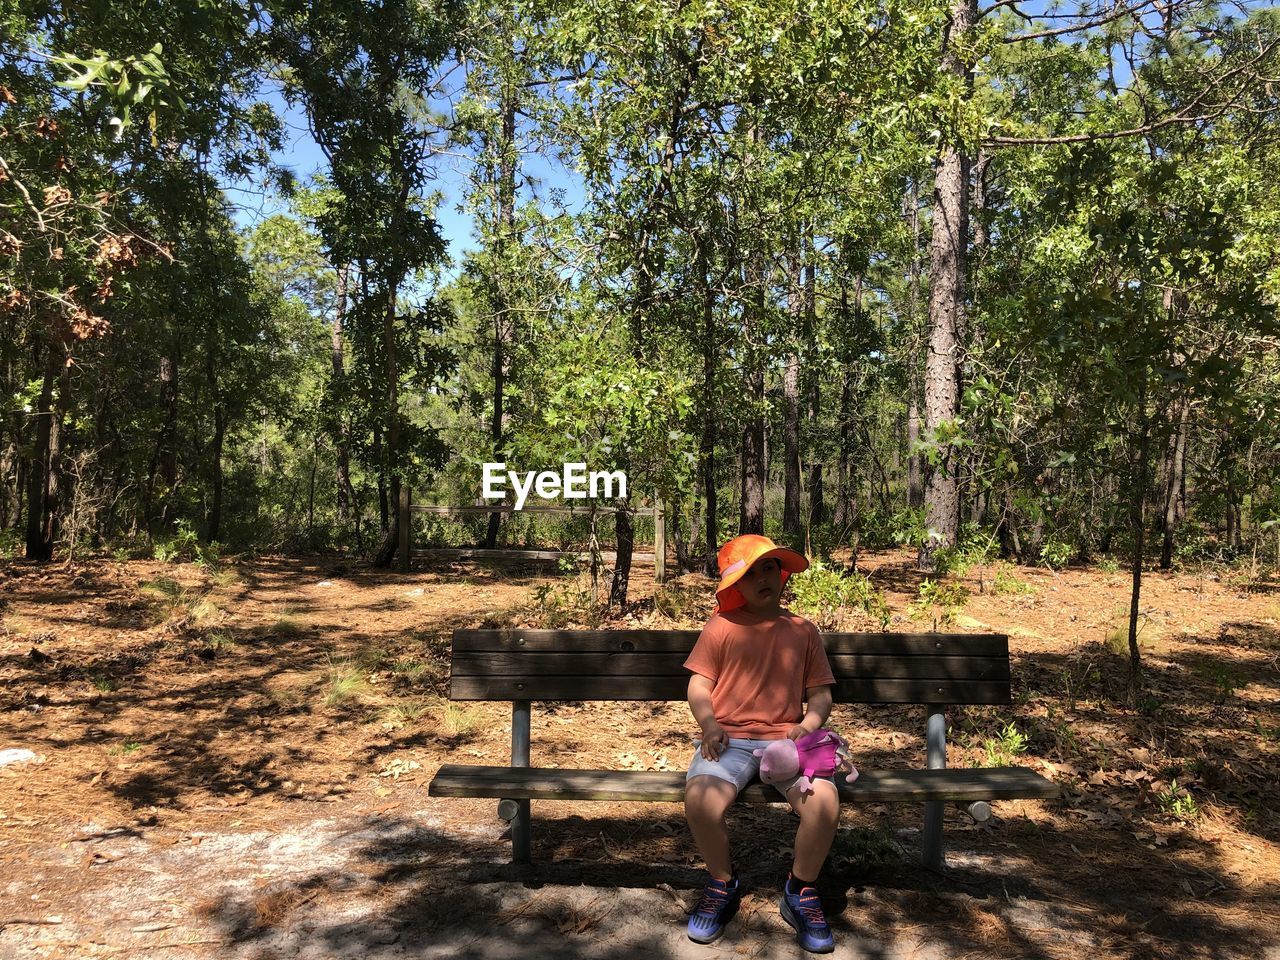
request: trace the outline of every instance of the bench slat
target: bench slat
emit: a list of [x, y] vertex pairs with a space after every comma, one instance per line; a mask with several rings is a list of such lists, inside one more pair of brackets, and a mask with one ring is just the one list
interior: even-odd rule
[[[430, 797], [481, 797], [488, 798], [684, 802], [685, 772], [679, 771], [659, 772], [497, 767], [443, 764], [429, 786]], [[1060, 787], [1027, 767], [965, 769], [863, 771], [853, 784], [838, 782], [843, 802], [962, 801], [1031, 798], [1050, 799], [1060, 797]], [[779, 792], [756, 781], [743, 790], [739, 799], [748, 802], [781, 802]]]
[[[688, 653], [699, 635], [698, 630], [556, 630], [508, 628], [500, 630], [458, 629], [453, 634], [453, 652], [605, 652]], [[823, 641], [828, 654], [911, 656], [961, 656], [1008, 657], [1008, 637], [1002, 634], [892, 633], [833, 633], [823, 633]]]
[[[662, 676], [688, 679], [689, 673], [683, 666], [686, 654], [681, 652], [591, 652], [583, 653], [505, 652], [466, 652], [454, 654], [452, 665], [452, 676], [501, 676], [532, 677], [553, 675], [572, 676]], [[1008, 657], [943, 656], [920, 656], [905, 658], [887, 655], [863, 654], [852, 655], [834, 654], [828, 658], [837, 679], [901, 679], [1010, 680]]]
[[[450, 700], [684, 700], [687, 696], [688, 674], [681, 676], [515, 676], [452, 676], [450, 682]], [[983, 704], [1004, 704], [1012, 700], [1009, 680], [981, 680], [864, 678], [852, 680], [838, 680], [833, 689], [834, 702], [842, 703]]]

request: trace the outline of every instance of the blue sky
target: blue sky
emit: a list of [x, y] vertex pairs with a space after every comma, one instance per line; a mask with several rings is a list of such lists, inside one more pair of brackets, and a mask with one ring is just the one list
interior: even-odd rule
[[[438, 157], [434, 169], [436, 179], [431, 188], [444, 194], [436, 215], [454, 265], [447, 273], [455, 272], [465, 253], [477, 247], [471, 216], [461, 209], [468, 161], [453, 150]], [[277, 91], [264, 98], [283, 120], [286, 144], [275, 160], [292, 171], [300, 183], [305, 183], [328, 166], [324, 154], [311, 136], [305, 114], [301, 108], [288, 105]], [[580, 178], [556, 159], [543, 153], [528, 152], [522, 157], [522, 174], [536, 185], [537, 195], [545, 199], [552, 189], [564, 190], [566, 205], [573, 210], [579, 210], [583, 203], [583, 190]], [[279, 195], [264, 191], [260, 183], [241, 180], [223, 184], [235, 211], [234, 218], [239, 227], [249, 227], [274, 213], [287, 212], [288, 204]], [[530, 192], [526, 185], [523, 196], [528, 199]]]

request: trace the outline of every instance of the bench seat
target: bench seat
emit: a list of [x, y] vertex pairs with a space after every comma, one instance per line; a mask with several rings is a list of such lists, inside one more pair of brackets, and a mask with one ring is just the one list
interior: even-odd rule
[[[684, 802], [685, 771], [630, 771], [490, 766], [447, 764], [441, 766], [429, 786], [429, 796], [558, 800], [595, 800]], [[997, 768], [949, 768], [930, 770], [861, 770], [855, 783], [845, 783], [841, 775], [837, 780], [842, 802], [952, 801], [961, 802], [1024, 798], [1054, 799], [1060, 795], [1060, 787], [1027, 767]], [[757, 780], [739, 793], [740, 802], [783, 802], [780, 793]]]

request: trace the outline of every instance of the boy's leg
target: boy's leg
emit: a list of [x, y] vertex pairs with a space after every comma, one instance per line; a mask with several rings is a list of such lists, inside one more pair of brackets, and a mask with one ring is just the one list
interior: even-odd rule
[[798, 785], [792, 786], [785, 795], [800, 819], [795, 841], [792, 874], [811, 883], [815, 882], [833, 843], [839, 816], [839, 796], [834, 784], [827, 780], [814, 780], [811, 793], [803, 793]]
[[691, 777], [686, 783], [685, 812], [695, 843], [712, 877], [719, 880], [730, 881], [733, 875], [728, 833], [724, 815], [736, 798], [738, 789], [736, 784], [716, 776], [700, 775]]
[[791, 787], [785, 794], [799, 817], [792, 871], [786, 882], [779, 905], [782, 916], [797, 932], [799, 945], [810, 952], [827, 953], [835, 949], [834, 938], [825, 917], [815, 883], [832, 844], [839, 816], [839, 797], [834, 782], [819, 779], [813, 782], [811, 793], [802, 793], [798, 784]]

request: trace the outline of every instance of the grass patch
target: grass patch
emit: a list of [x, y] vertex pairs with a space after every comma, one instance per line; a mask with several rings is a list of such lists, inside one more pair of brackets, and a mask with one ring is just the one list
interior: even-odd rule
[[420, 720], [426, 710], [426, 703], [420, 700], [405, 700], [393, 704], [384, 709], [381, 719], [383, 723], [399, 727], [406, 726]]
[[404, 658], [395, 661], [391, 666], [391, 671], [394, 675], [402, 677], [412, 681], [418, 681], [428, 674], [430, 667], [426, 662], [410, 658]]
[[91, 670], [88, 674], [87, 678], [94, 689], [101, 693], [107, 693], [114, 692], [118, 687], [118, 682], [111, 676], [99, 670]]
[[228, 651], [233, 649], [237, 646], [237, 642], [234, 636], [228, 630], [213, 630], [206, 634], [204, 638], [205, 646], [209, 649], [218, 652]]
[[325, 682], [325, 704], [329, 707], [336, 707], [365, 692], [368, 686], [366, 671], [349, 659], [341, 658], [337, 659], [330, 657]]
[[143, 747], [140, 741], [126, 740], [121, 744], [113, 748], [109, 751], [109, 755], [116, 756], [122, 756], [135, 753]]
[[294, 617], [284, 615], [277, 618], [267, 630], [270, 635], [280, 638], [293, 638], [301, 635], [304, 629], [304, 625]]
[[448, 736], [458, 736], [472, 731], [482, 722], [483, 718], [479, 712], [471, 708], [459, 706], [453, 702], [445, 701], [440, 705], [439, 720], [439, 726]]
[[209, 579], [211, 584], [218, 588], [224, 588], [232, 586], [242, 581], [242, 578], [238, 571], [230, 567], [221, 567], [209, 570]]
[[[1109, 623], [1104, 639], [1104, 646], [1112, 654], [1123, 656], [1129, 654], [1129, 607], [1122, 607], [1117, 609]], [[1140, 612], [1137, 625], [1137, 642], [1140, 650], [1147, 648], [1154, 649], [1160, 637], [1160, 632], [1154, 625], [1148, 615]]]

